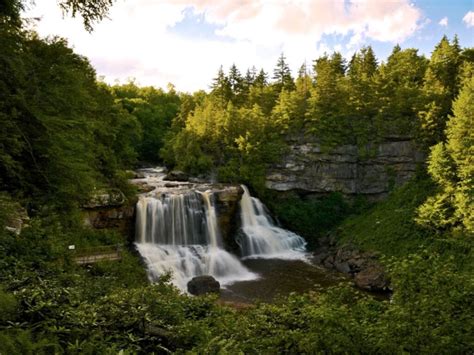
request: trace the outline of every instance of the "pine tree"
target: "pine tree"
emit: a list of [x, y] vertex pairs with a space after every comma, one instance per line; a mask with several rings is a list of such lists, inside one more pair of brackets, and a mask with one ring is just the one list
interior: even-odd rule
[[314, 64], [315, 80], [315, 84], [311, 91], [306, 115], [307, 127], [308, 132], [316, 135], [321, 141], [324, 146], [331, 148], [337, 145], [342, 144], [353, 143], [352, 133], [349, 124], [347, 113], [348, 113], [346, 96], [347, 98], [346, 88], [344, 82], [344, 73], [342, 69], [342, 57], [337, 54], [333, 54], [332, 57], [324, 56], [317, 59]]
[[419, 121], [417, 116], [422, 106], [422, 93], [423, 79], [427, 65], [427, 61], [423, 56], [419, 56], [416, 49], [409, 49], [403, 50], [397, 45], [393, 50], [386, 63], [382, 65], [375, 79], [376, 83], [375, 86], [377, 93], [376, 97], [378, 109], [376, 120], [377, 131], [380, 136], [384, 138], [391, 137], [416, 137], [419, 130]]
[[278, 60], [275, 68], [273, 77], [274, 83], [273, 82], [274, 87], [277, 92], [281, 92], [282, 90], [286, 90], [290, 91], [295, 89], [295, 85], [293, 79], [291, 75], [291, 70], [286, 62], [286, 58], [282, 52]]
[[246, 96], [244, 81], [244, 79], [234, 63], [229, 70], [229, 75], [228, 79], [229, 83], [232, 93], [232, 100], [237, 106], [241, 106], [245, 102]]
[[268, 74], [262, 69], [261, 69], [255, 79], [253, 83], [254, 86], [261, 87], [268, 85]]
[[460, 49], [456, 38], [450, 43], [447, 37], [443, 36], [441, 40], [437, 45], [431, 56], [424, 79], [423, 93], [426, 101], [423, 110], [420, 111], [419, 116], [422, 132], [421, 131], [422, 138], [426, 146], [432, 145], [445, 139], [444, 131], [448, 117], [452, 113], [451, 109], [451, 105], [459, 90], [459, 76], [461, 65]]
[[431, 148], [431, 152], [428, 164], [428, 170], [433, 179], [439, 186], [441, 191], [427, 200], [418, 210], [418, 222], [424, 225], [441, 231], [450, 228], [455, 228], [474, 237], [474, 76], [465, 78], [463, 87], [458, 97], [453, 104], [453, 115], [448, 121], [446, 131], [447, 143], [441, 142]]
[[213, 79], [213, 84], [211, 85], [212, 91], [211, 90], [212, 95], [219, 99], [221, 103], [224, 107], [230, 99], [231, 101], [232, 95], [232, 88], [229, 79], [225, 74], [222, 66], [218, 69], [217, 77]]
[[364, 147], [369, 143], [377, 138], [377, 134], [375, 130], [375, 116], [377, 112], [377, 105], [375, 96], [374, 79], [377, 69], [377, 62], [371, 46], [363, 48], [357, 53], [351, 59], [348, 71], [347, 89], [348, 95], [348, 103], [350, 107], [350, 116], [349, 123], [354, 139], [354, 143], [360, 147]]

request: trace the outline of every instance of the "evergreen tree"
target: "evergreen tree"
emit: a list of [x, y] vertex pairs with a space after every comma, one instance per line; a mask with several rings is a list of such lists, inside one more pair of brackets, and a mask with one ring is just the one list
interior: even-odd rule
[[311, 92], [308, 102], [308, 110], [306, 116], [308, 132], [316, 135], [322, 142], [324, 146], [333, 147], [339, 144], [346, 144], [352, 142], [352, 138], [347, 116], [348, 110], [347, 111], [346, 89], [344, 83], [345, 78], [344, 75], [342, 57], [336, 53], [329, 57], [326, 55], [317, 59], [314, 64], [315, 80], [315, 84]]
[[238, 106], [242, 105], [245, 101], [246, 97], [244, 79], [235, 64], [230, 67], [228, 79], [229, 83], [232, 93], [232, 99], [234, 103]]
[[442, 231], [448, 228], [456, 228], [474, 237], [474, 111], [474, 79], [472, 75], [465, 79], [463, 87], [458, 97], [453, 104], [453, 115], [448, 121], [446, 131], [447, 143], [441, 142], [431, 148], [428, 170], [433, 179], [439, 186], [440, 192], [434, 196], [430, 197], [419, 209], [418, 221], [422, 224], [433, 228], [438, 231]]
[[427, 147], [445, 139], [444, 131], [448, 117], [452, 113], [451, 109], [451, 105], [459, 90], [459, 76], [461, 65], [460, 49], [456, 37], [451, 44], [445, 35], [436, 46], [432, 54], [425, 74], [423, 92], [426, 101], [423, 108], [419, 114], [422, 132], [422, 139]]
[[422, 93], [423, 79], [426, 69], [427, 61], [423, 56], [419, 56], [416, 49], [409, 49], [403, 50], [397, 45], [393, 50], [386, 63], [382, 65], [375, 79], [378, 112], [376, 115], [377, 134], [383, 138], [394, 137], [416, 137], [419, 130], [419, 121], [417, 116], [422, 106]]
[[286, 59], [283, 53], [282, 53], [279, 58], [277, 62], [276, 66], [274, 70], [273, 80], [274, 80], [273, 86], [277, 92], [281, 92], [283, 90], [287, 90], [289, 91], [294, 90], [295, 86], [293, 79], [291, 75], [291, 71], [287, 63], [286, 64]]
[[255, 79], [253, 83], [254, 86], [264, 87], [264, 86], [268, 85], [268, 74], [262, 69], [261, 69]]
[[222, 65], [219, 69], [216, 79], [215, 77], [211, 86], [212, 91], [210, 92], [221, 101], [219, 102], [223, 105], [226, 105], [228, 101], [232, 99], [232, 87], [228, 77], [225, 74]]
[[307, 99], [309, 97], [309, 93], [312, 86], [312, 81], [311, 74], [308, 68], [307, 67], [306, 63], [307, 62], [303, 63], [298, 72], [298, 76], [296, 80], [295, 87], [295, 88], [299, 95], [303, 96]]
[[349, 125], [354, 139], [353, 143], [357, 144], [360, 147], [364, 147], [378, 136], [375, 130], [375, 117], [378, 105], [375, 96], [374, 79], [377, 69], [377, 62], [371, 46], [363, 48], [353, 56], [349, 64], [347, 85], [348, 99], [348, 103], [350, 107], [350, 114]]

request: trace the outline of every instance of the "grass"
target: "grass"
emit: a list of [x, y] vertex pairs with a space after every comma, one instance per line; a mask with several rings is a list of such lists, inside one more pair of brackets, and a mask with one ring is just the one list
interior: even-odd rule
[[387, 199], [378, 203], [364, 213], [346, 219], [337, 230], [338, 242], [342, 244], [349, 242], [365, 250], [371, 250], [378, 251], [388, 256], [402, 256], [418, 251], [421, 245], [428, 246], [434, 242], [430, 232], [420, 227], [414, 220], [417, 208], [434, 190], [433, 183], [427, 179], [414, 179], [405, 185], [393, 191]]

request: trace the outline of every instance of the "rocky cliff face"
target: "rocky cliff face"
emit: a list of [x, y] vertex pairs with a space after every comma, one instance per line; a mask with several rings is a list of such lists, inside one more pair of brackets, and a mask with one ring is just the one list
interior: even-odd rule
[[371, 148], [367, 157], [362, 157], [357, 147], [353, 145], [341, 146], [329, 152], [324, 151], [316, 140], [300, 139], [292, 138], [289, 143], [290, 150], [281, 163], [271, 168], [266, 178], [266, 188], [278, 191], [292, 191], [319, 194], [337, 191], [347, 195], [362, 194], [377, 198], [383, 196], [395, 186], [401, 185], [410, 179], [414, 174], [418, 165], [424, 161], [424, 155], [418, 151], [412, 140], [402, 139], [385, 142]]
[[234, 235], [237, 230], [240, 223], [239, 208], [239, 204], [244, 190], [238, 185], [229, 185], [222, 189], [215, 191], [215, 203], [219, 227], [225, 246], [229, 249], [234, 252], [238, 250], [238, 246], [235, 241]]
[[123, 194], [123, 193], [117, 190], [111, 191], [101, 191], [95, 194], [87, 203], [83, 205], [82, 212], [84, 223], [87, 226], [97, 229], [113, 229], [132, 240], [134, 234], [135, 201], [128, 201]]

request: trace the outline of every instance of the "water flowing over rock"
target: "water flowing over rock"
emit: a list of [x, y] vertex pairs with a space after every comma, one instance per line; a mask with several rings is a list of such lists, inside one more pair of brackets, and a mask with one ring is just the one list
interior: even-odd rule
[[141, 196], [137, 204], [136, 231], [136, 242], [137, 248], [147, 264], [151, 280], [155, 279], [168, 272], [172, 273], [173, 284], [185, 292], [188, 282], [194, 277], [204, 275], [210, 275], [224, 285], [232, 282], [255, 279], [257, 276], [245, 268], [237, 258], [224, 249], [215, 206], [215, 200], [219, 198], [220, 191], [233, 188], [219, 185], [201, 184], [197, 185], [187, 182], [165, 182], [163, 171], [149, 169], [149, 171], [144, 173], [150, 185], [155, 186], [154, 190]]
[[241, 209], [242, 233], [238, 241], [243, 256], [248, 257], [279, 258], [288, 259], [303, 258], [306, 244], [306, 240], [294, 233], [276, 226], [267, 212], [264, 206], [259, 199], [252, 197], [246, 187], [242, 185], [244, 192], [240, 204]]

